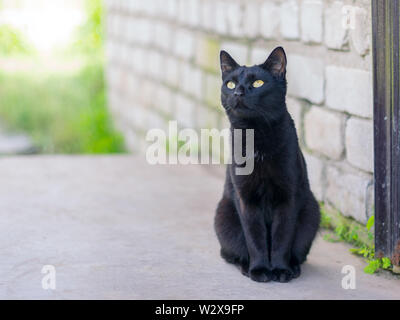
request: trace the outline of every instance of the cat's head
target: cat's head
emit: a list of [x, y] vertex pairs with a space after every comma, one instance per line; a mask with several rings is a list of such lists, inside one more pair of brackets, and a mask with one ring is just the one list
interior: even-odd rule
[[262, 117], [268, 120], [278, 119], [285, 111], [286, 79], [286, 66], [287, 62], [285, 53], [282, 47], [276, 47], [263, 64], [251, 66], [252, 67], [241, 66], [225, 51], [221, 51], [220, 56], [221, 69], [222, 73], [221, 101], [229, 117], [242, 118], [253, 118]]

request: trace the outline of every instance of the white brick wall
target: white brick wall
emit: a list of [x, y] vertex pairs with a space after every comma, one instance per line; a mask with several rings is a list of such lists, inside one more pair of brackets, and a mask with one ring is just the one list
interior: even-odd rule
[[289, 54], [288, 59], [287, 74], [288, 72], [288, 93], [293, 96], [306, 99], [313, 103], [319, 104], [323, 102], [324, 98], [324, 66], [323, 61], [317, 58], [311, 58], [304, 56]]
[[195, 127], [195, 115], [196, 103], [184, 96], [180, 94], [176, 94], [178, 95], [175, 97], [176, 119], [178, 122], [178, 126], [191, 128]]
[[334, 1], [325, 11], [325, 43], [328, 48], [335, 49], [339, 50], [346, 49], [348, 45], [348, 29], [344, 25], [343, 2], [339, 1]]
[[216, 107], [220, 105], [220, 90], [222, 82], [221, 77], [209, 74], [207, 74], [205, 79], [205, 83], [206, 85], [204, 95], [205, 102], [209, 105], [214, 106]]
[[260, 32], [263, 37], [270, 39], [276, 38], [279, 34], [280, 18], [280, 8], [275, 2], [264, 1], [261, 6], [260, 28]]
[[359, 116], [371, 118], [372, 116], [372, 81], [370, 72], [356, 69], [333, 66], [327, 66], [326, 71], [326, 82], [327, 86], [326, 91], [327, 98], [326, 104], [331, 108], [338, 110], [347, 112]]
[[180, 83], [182, 91], [186, 93], [199, 100], [201, 100], [203, 96], [203, 92], [202, 88], [203, 84], [203, 77], [202, 73], [200, 69], [195, 67], [188, 63], [181, 64], [181, 70]]
[[351, 42], [357, 52], [361, 55], [365, 55], [369, 51], [371, 40], [371, 30], [370, 23], [371, 19], [366, 10], [362, 8], [356, 7], [352, 10], [354, 10], [354, 29], [350, 29], [350, 34]]
[[242, 65], [246, 65], [248, 60], [248, 47], [245, 45], [240, 43], [234, 42], [223, 42], [221, 45], [221, 49], [227, 51], [234, 58], [236, 62]]
[[216, 1], [215, 6], [215, 23], [216, 21], [215, 28], [216, 32], [220, 34], [226, 34], [229, 30], [228, 26], [227, 13], [227, 8], [226, 10], [227, 3], [223, 1]]
[[206, 30], [213, 30], [215, 27], [216, 22], [215, 5], [215, 1], [211, 0], [206, 0], [202, 2], [200, 12], [199, 11], [200, 15], [201, 26]]
[[299, 100], [288, 97], [286, 100], [287, 108], [293, 120], [294, 121], [298, 136], [301, 136], [302, 121], [302, 117], [303, 109], [300, 101]]
[[311, 149], [333, 159], [337, 160], [341, 158], [344, 148], [342, 138], [342, 131], [343, 121], [341, 116], [319, 107], [312, 107], [310, 111], [307, 112], [304, 119], [305, 137], [306, 145]]
[[245, 35], [250, 38], [256, 38], [259, 33], [259, 22], [260, 18], [259, 11], [259, 4], [258, 2], [248, 1], [245, 5], [244, 16], [243, 20], [244, 24], [243, 26]]
[[371, 121], [352, 117], [347, 121], [345, 135], [345, 139], [347, 154], [347, 159], [350, 163], [356, 167], [364, 170], [369, 172], [373, 172], [373, 125]]
[[304, 153], [304, 157], [306, 162], [309, 180], [310, 186], [312, 191], [317, 199], [317, 200], [322, 201], [324, 200], [324, 179], [325, 181], [324, 172], [324, 163], [319, 158], [307, 153]]
[[319, 43], [322, 41], [323, 31], [323, 4], [321, 1], [313, 0], [306, 0], [302, 2], [301, 9], [301, 38], [303, 42]]
[[281, 23], [280, 24], [280, 28], [282, 36], [286, 39], [294, 40], [299, 38], [300, 34], [299, 29], [299, 8], [298, 1], [294, 0], [286, 1], [281, 5], [280, 16]]
[[[295, 123], [300, 145], [303, 149], [308, 168], [311, 187], [318, 200], [328, 202], [342, 212], [363, 222], [372, 214], [373, 188], [372, 90], [371, 85], [371, 19], [370, 4], [364, 0], [121, 0], [107, 0], [106, 74], [110, 109], [117, 126], [122, 130], [129, 150], [142, 152], [146, 145], [144, 134], [152, 127], [166, 128], [169, 120], [177, 120], [181, 127], [208, 128], [225, 128], [230, 126], [220, 104], [220, 92], [221, 80], [219, 62], [219, 51], [224, 48], [241, 64], [251, 65], [263, 63], [275, 46], [284, 46], [288, 58], [287, 73], [288, 90], [287, 107]], [[351, 22], [346, 15], [349, 11], [355, 15]]]
[[228, 32], [230, 36], [239, 37], [243, 36], [244, 32], [242, 27], [243, 21], [243, 11], [241, 7], [239, 2], [235, 1], [227, 1], [226, 4], [227, 15], [228, 27]]
[[367, 219], [367, 193], [368, 187], [371, 183], [371, 177], [360, 173], [350, 173], [332, 166], [327, 168], [327, 177], [326, 200], [340, 210], [344, 215], [352, 217], [361, 222], [366, 223]]
[[177, 31], [175, 37], [174, 46], [175, 54], [179, 57], [187, 59], [189, 59], [194, 55], [195, 47], [195, 39], [191, 33], [183, 29]]
[[175, 87], [178, 86], [179, 80], [179, 73], [180, 69], [179, 67], [179, 63], [177, 59], [173, 57], [167, 57], [166, 59], [165, 72], [165, 76], [166, 82]]

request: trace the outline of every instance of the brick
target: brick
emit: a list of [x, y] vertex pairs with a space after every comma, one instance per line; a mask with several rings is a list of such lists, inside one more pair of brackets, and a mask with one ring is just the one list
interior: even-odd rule
[[300, 137], [301, 136], [301, 132], [302, 124], [301, 126], [302, 114], [302, 107], [301, 102], [296, 99], [290, 98], [288, 97], [286, 100], [287, 108], [294, 122], [298, 136]]
[[138, 149], [142, 147], [140, 142], [142, 138], [131, 128], [119, 128], [119, 130], [123, 132], [125, 145], [128, 151], [132, 153], [140, 153], [145, 151], [143, 150]]
[[197, 42], [196, 55], [196, 64], [207, 70], [214, 72], [219, 72], [220, 68], [219, 64], [219, 57], [220, 45], [219, 41], [215, 40], [214, 38], [204, 37], [200, 37]]
[[340, 159], [344, 149], [342, 139], [342, 120], [340, 116], [323, 108], [314, 106], [306, 114], [304, 120], [305, 138], [306, 144], [309, 148], [322, 154], [332, 159]]
[[157, 1], [153, 1], [155, 0], [151, 1], [146, 1], [142, 8], [144, 14], [145, 14], [148, 16], [156, 16], [158, 12], [158, 8], [159, 8], [157, 5]]
[[128, 6], [128, 12], [132, 14], [136, 14], [140, 13], [140, 8], [138, 8], [140, 4], [140, 3], [137, 2], [139, 1], [127, 1], [126, 3]]
[[368, 13], [365, 9], [358, 7], [353, 7], [354, 13], [354, 28], [350, 30], [350, 36], [351, 42], [356, 52], [362, 56], [368, 53], [369, 51], [371, 40], [371, 19], [368, 14]]
[[231, 126], [230, 122], [226, 114], [223, 114], [220, 119], [219, 125], [219, 129], [222, 130], [228, 128], [232, 127]]
[[132, 30], [130, 30], [130, 26], [132, 21], [128, 19], [125, 17], [120, 17], [120, 26], [119, 24], [120, 30], [118, 31], [118, 35], [121, 41], [125, 42], [125, 43], [130, 41], [131, 34]]
[[181, 29], [176, 32], [175, 44], [174, 49], [175, 47], [175, 54], [180, 57], [182, 58], [189, 59], [194, 55], [195, 45], [195, 40], [194, 35], [190, 32], [186, 30], [182, 29]]
[[264, 63], [268, 57], [268, 54], [273, 50], [269, 48], [256, 47], [252, 47], [251, 49], [250, 56], [250, 61], [249, 61], [251, 65], [256, 65]]
[[152, 41], [153, 37], [153, 30], [152, 26], [151, 21], [143, 18], [142, 19], [138, 19], [133, 23], [135, 24], [129, 28], [131, 28], [134, 35], [134, 41], [140, 44], [144, 45], [148, 44]]
[[185, 20], [188, 25], [192, 27], [199, 25], [200, 21], [199, 11], [200, 5], [200, 1], [202, 0], [185, 0], [186, 6], [186, 18]]
[[180, 71], [178, 60], [172, 57], [167, 57], [165, 69], [165, 80], [169, 85], [173, 87], [177, 87], [179, 83], [180, 79], [179, 77]]
[[109, 40], [108, 40], [105, 45], [105, 55], [107, 63], [109, 64], [115, 60], [116, 52], [116, 46], [113, 41]]
[[114, 92], [114, 94], [111, 90], [111, 93], [108, 94], [108, 103], [110, 111], [114, 121], [116, 122], [120, 120], [119, 114], [118, 109], [119, 111], [119, 95]]
[[195, 128], [195, 112], [196, 106], [195, 102], [180, 94], [178, 94], [175, 99], [175, 111], [176, 121], [177, 119], [179, 127]]
[[325, 30], [325, 36], [324, 40], [325, 44], [328, 48], [340, 50], [344, 50], [348, 48], [349, 32], [344, 22], [345, 17], [343, 13], [343, 2], [339, 1], [335, 1], [329, 7], [325, 9], [325, 22], [324, 26]]
[[372, 179], [369, 184], [367, 188], [367, 196], [366, 202], [367, 202], [366, 207], [367, 213], [366, 211], [367, 219], [368, 219], [373, 215], [375, 214], [374, 209], [374, 180]]
[[344, 215], [352, 217], [361, 223], [365, 224], [367, 220], [367, 191], [372, 179], [371, 176], [359, 173], [350, 173], [332, 166], [327, 168], [327, 178], [326, 199]]
[[345, 135], [346, 155], [348, 162], [357, 167], [366, 171], [373, 172], [373, 161], [374, 157], [373, 150], [373, 127], [372, 120], [367, 120], [355, 118], [351, 118], [347, 121]]
[[280, 16], [281, 23], [280, 26], [280, 30], [282, 35], [285, 39], [294, 40], [299, 38], [299, 9], [298, 4], [296, 0], [290, 0], [285, 2], [281, 5]]
[[226, 34], [228, 33], [227, 8], [226, 10], [227, 3], [223, 1], [216, 1], [215, 4], [215, 31], [220, 34]]
[[288, 93], [293, 96], [306, 99], [313, 103], [318, 104], [322, 103], [324, 100], [324, 64], [322, 60], [317, 58], [312, 58], [296, 55], [288, 55], [287, 77], [288, 81]]
[[166, 129], [167, 128], [165, 119], [158, 113], [151, 109], [147, 109], [147, 113], [148, 129], [161, 129], [165, 131]]
[[147, 55], [147, 50], [137, 47], [139, 48], [134, 48], [131, 53], [131, 63], [134, 70], [139, 73], [143, 73], [147, 71], [148, 62]]
[[153, 82], [149, 80], [144, 80], [141, 86], [139, 91], [138, 89], [137, 100], [141, 105], [145, 106], [149, 106], [152, 104], [153, 100], [154, 92], [156, 87], [154, 83], [155, 82]]
[[128, 2], [126, 1], [119, 1], [119, 10], [123, 12], [127, 12], [129, 9], [130, 5], [129, 4], [129, 0]]
[[201, 26], [206, 30], [215, 30], [216, 19], [215, 10], [215, 1], [213, 0], [202, 0], [201, 3], [200, 11], [201, 17]]
[[187, 6], [187, 0], [183, 0], [185, 1], [178, 1], [178, 11], [177, 22], [181, 24], [181, 25], [185, 25], [186, 24]]
[[119, 50], [120, 50], [119, 54], [120, 54], [119, 62], [124, 65], [129, 65], [130, 59], [131, 58], [130, 55], [131, 49], [126, 43], [121, 45]]
[[183, 1], [179, 1], [178, 8], [178, 21], [182, 24], [194, 27], [198, 25], [200, 21], [198, 11], [199, 13], [199, 0], [185, 0]]
[[322, 160], [308, 153], [304, 152], [303, 154], [304, 156], [307, 168], [308, 176], [311, 189], [314, 195], [318, 201], [323, 201], [324, 185], [324, 164]]
[[168, 24], [159, 22], [155, 24], [155, 44], [157, 47], [166, 51], [170, 49], [171, 48], [172, 40], [172, 30], [170, 26]]
[[125, 94], [124, 96], [130, 101], [135, 101], [137, 97], [137, 88], [140, 87], [141, 87], [142, 83], [141, 79], [131, 73], [129, 73], [125, 82]]
[[202, 91], [203, 82], [202, 71], [199, 69], [194, 67], [190, 64], [186, 63], [186, 64], [181, 65], [181, 78], [180, 76], [181, 83], [181, 89], [188, 94], [200, 100], [203, 96], [203, 89]]
[[260, 30], [261, 36], [267, 39], [271, 39], [279, 37], [280, 15], [280, 7], [272, 2], [263, 2], [260, 9], [261, 13], [260, 24]]
[[250, 38], [255, 38], [258, 36], [259, 30], [260, 11], [259, 3], [251, 1], [246, 1], [245, 4], [244, 14], [243, 25], [245, 35]]
[[113, 8], [115, 2], [112, 0], [105, 0], [104, 2], [104, 6], [106, 10], [110, 11], [114, 9]]
[[167, 17], [171, 19], [175, 19], [178, 13], [178, 5], [177, 0], [164, 0], [164, 10], [163, 11]]
[[236, 42], [223, 42], [221, 45], [221, 49], [227, 51], [232, 57], [239, 65], [243, 65], [247, 64], [248, 60], [248, 54], [249, 50], [247, 46], [243, 44]]
[[155, 51], [150, 51], [147, 57], [148, 61], [148, 71], [153, 78], [157, 80], [159, 80], [163, 75], [163, 67], [164, 63], [163, 57], [159, 52]]
[[227, 15], [227, 19], [229, 34], [234, 37], [242, 37], [244, 33], [243, 30], [243, 26], [242, 28], [244, 16], [243, 11], [239, 2], [231, 1], [227, 1], [226, 4]]
[[114, 33], [113, 26], [114, 28], [114, 25], [115, 15], [111, 14], [107, 14], [106, 17], [106, 21], [105, 25], [106, 33], [108, 39], [112, 37]]
[[172, 114], [173, 100], [173, 94], [170, 90], [170, 89], [162, 85], [159, 85], [155, 91], [154, 102], [153, 104], [156, 109], [161, 111], [166, 114]]
[[220, 93], [221, 85], [222, 81], [221, 81], [220, 77], [214, 76], [216, 75], [207, 74], [205, 84], [206, 82], [205, 91], [205, 100], [208, 105], [213, 106], [217, 108], [219, 108], [221, 104], [220, 99]]
[[362, 70], [332, 66], [326, 66], [326, 104], [331, 108], [342, 111], [346, 111], [352, 114], [364, 117], [372, 117], [372, 81], [370, 72]]
[[199, 106], [197, 110], [196, 117], [196, 124], [197, 128], [203, 129], [207, 129], [218, 128], [219, 120], [219, 113], [212, 109], [206, 106]]
[[146, 130], [148, 127], [148, 119], [147, 115], [146, 108], [143, 107], [139, 105], [131, 105], [124, 113], [123, 118], [128, 125], [133, 128], [137, 130]]
[[323, 36], [323, 5], [321, 1], [313, 0], [307, 0], [302, 3], [300, 13], [301, 19], [300, 17], [301, 37], [302, 41], [309, 43], [321, 43]]

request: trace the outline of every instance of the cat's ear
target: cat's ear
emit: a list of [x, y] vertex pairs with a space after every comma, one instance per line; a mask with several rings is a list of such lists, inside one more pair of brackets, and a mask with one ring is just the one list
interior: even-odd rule
[[261, 67], [270, 72], [274, 75], [278, 77], [285, 77], [286, 73], [286, 69], [287, 61], [285, 52], [283, 48], [281, 47], [276, 47], [271, 53], [267, 59], [261, 66]]
[[222, 73], [222, 77], [223, 76], [240, 66], [236, 63], [236, 62], [226, 51], [222, 50], [221, 49], [220, 56], [220, 64]]

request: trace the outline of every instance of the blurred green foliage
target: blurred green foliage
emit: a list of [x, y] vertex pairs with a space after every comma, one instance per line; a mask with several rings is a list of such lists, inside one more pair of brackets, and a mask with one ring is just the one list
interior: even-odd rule
[[36, 75], [25, 73], [4, 74], [0, 72], [0, 118], [12, 129], [22, 130], [30, 134], [43, 153], [111, 153], [122, 152], [124, 148], [122, 136], [113, 128], [110, 116], [107, 109], [102, 64], [94, 63], [85, 67], [76, 74], [68, 75], [61, 73], [56, 73]]
[[103, 18], [103, 0], [86, 0], [85, 5], [87, 14], [85, 23], [79, 27], [76, 33], [76, 40], [74, 44], [73, 43], [73, 48], [79, 52], [87, 54], [92, 54], [101, 50], [102, 50], [104, 33]]
[[22, 32], [8, 25], [0, 25], [0, 55], [8, 55], [27, 54], [31, 54], [35, 51], [26, 38], [22, 33]]
[[[102, 0], [86, 0], [87, 19], [77, 30], [73, 44], [62, 52], [54, 53], [52, 57], [41, 58], [40, 55], [34, 55], [28, 43], [20, 33], [7, 26], [0, 27], [0, 54], [6, 55], [15, 65], [15, 58], [21, 59], [22, 53], [29, 55], [22, 58], [30, 61], [30, 67], [14, 70], [0, 71], [0, 121], [11, 130], [24, 132], [32, 136], [33, 140], [43, 153], [111, 153], [124, 152], [124, 144], [123, 137], [114, 129], [111, 117], [108, 111], [104, 76], [103, 47], [103, 11]], [[81, 67], [72, 72], [65, 66], [70, 62]], [[24, 65], [25, 60], [17, 60], [17, 65]], [[53, 67], [54, 61], [57, 66]]]

